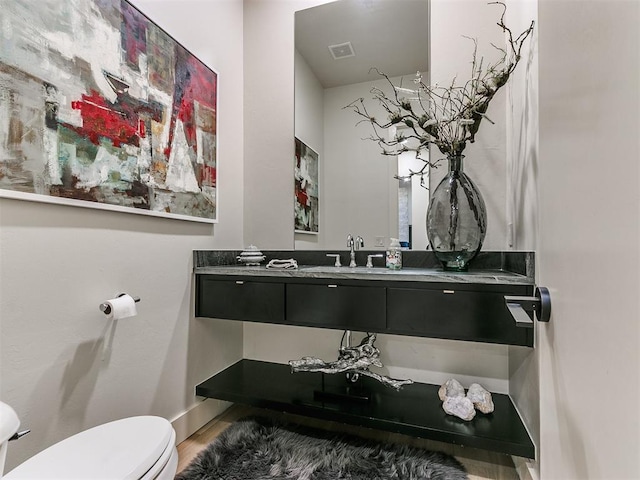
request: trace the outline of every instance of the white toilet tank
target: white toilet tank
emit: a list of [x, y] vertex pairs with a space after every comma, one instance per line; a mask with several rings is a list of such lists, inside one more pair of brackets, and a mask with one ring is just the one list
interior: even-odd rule
[[138, 416], [115, 421], [95, 427], [72, 436], [46, 449], [23, 463], [3, 477], [7, 480], [24, 479], [50, 479], [81, 480], [119, 479], [123, 480], [172, 479], [176, 472], [177, 462], [177, 452], [175, 446], [175, 431], [166, 419], [154, 416]]

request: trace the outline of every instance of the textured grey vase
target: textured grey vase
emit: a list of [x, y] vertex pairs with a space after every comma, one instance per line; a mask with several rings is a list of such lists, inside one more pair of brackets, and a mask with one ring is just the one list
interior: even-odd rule
[[426, 218], [427, 235], [432, 249], [436, 257], [442, 264], [445, 270], [460, 271], [466, 271], [471, 261], [477, 255], [481, 248], [486, 234], [486, 210], [484, 202], [479, 190], [469, 177], [463, 171], [463, 155], [448, 157], [448, 173], [438, 185], [431, 196]]

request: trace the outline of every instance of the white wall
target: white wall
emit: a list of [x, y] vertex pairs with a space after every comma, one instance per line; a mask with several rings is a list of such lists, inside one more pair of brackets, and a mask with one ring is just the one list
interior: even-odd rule
[[295, 249], [320, 249], [324, 243], [323, 239], [326, 234], [327, 216], [327, 211], [323, 204], [323, 200], [326, 196], [328, 185], [324, 178], [327, 160], [324, 154], [324, 128], [323, 124], [324, 112], [324, 89], [302, 55], [296, 51], [294, 60], [295, 72], [294, 130], [295, 136], [318, 154], [319, 162], [318, 168], [319, 190], [319, 234], [295, 234]]
[[366, 249], [375, 249], [375, 237], [383, 237], [388, 247], [390, 236], [397, 237], [398, 227], [398, 202], [397, 181], [393, 178], [397, 171], [397, 157], [382, 156], [378, 143], [364, 139], [373, 134], [369, 123], [358, 123], [362, 119], [351, 110], [343, 108], [360, 97], [366, 98], [368, 112], [379, 117], [384, 115], [382, 108], [371, 97], [370, 91], [374, 86], [389, 91], [389, 84], [372, 73], [372, 81], [332, 88], [325, 90], [324, 142], [325, 150], [325, 197], [322, 201], [328, 219], [325, 225], [324, 248], [346, 250], [346, 235], [363, 236]]
[[[516, 32], [524, 31], [533, 19], [536, 23], [532, 36], [523, 46], [521, 61], [505, 88], [507, 100], [506, 126], [507, 178], [507, 240], [509, 249], [531, 251], [536, 251], [538, 228], [538, 197], [537, 193], [538, 181], [537, 174], [539, 166], [538, 125], [538, 44], [539, 25], [537, 23], [537, 0], [520, 0], [508, 2], [506, 21]], [[538, 364], [538, 334], [535, 338], [535, 349], [516, 347], [509, 347], [509, 393], [529, 430], [535, 445], [540, 447], [539, 375]]]
[[640, 124], [640, 1], [560, 1], [540, 0], [539, 5], [540, 118], [539, 221], [540, 282], [551, 289], [553, 307], [551, 323], [539, 326], [541, 443], [540, 470], [542, 479], [640, 479], [640, 373], [640, 144], [639, 140]]
[[239, 102], [237, 108], [244, 108], [244, 147], [245, 159], [244, 200], [245, 204], [244, 221], [245, 243], [257, 245], [262, 249], [292, 249], [294, 244], [293, 188], [294, 122], [292, 113], [294, 109], [294, 85], [293, 6], [291, 1], [244, 0], [244, 104]]
[[506, 215], [508, 248], [516, 250], [527, 251], [535, 251], [537, 246], [536, 241], [538, 230], [538, 133], [539, 129], [538, 114], [538, 53], [537, 46], [540, 27], [537, 23], [537, 0], [517, 0], [509, 2], [505, 21], [517, 32], [525, 31], [532, 20], [536, 22], [532, 35], [523, 46], [521, 61], [504, 88], [507, 100], [506, 131], [507, 195]]
[[[493, 63], [500, 59], [500, 53], [491, 44], [504, 45], [505, 39], [500, 29], [496, 24], [502, 12], [501, 6], [475, 0], [431, 0], [431, 84], [449, 85], [453, 78], [457, 78], [457, 84], [462, 85], [470, 76], [474, 45], [468, 37], [478, 39], [478, 59], [484, 56], [484, 64]], [[495, 125], [483, 120], [474, 143], [468, 145], [464, 152], [464, 170], [478, 187], [484, 199], [487, 211], [487, 233], [482, 250], [505, 250], [507, 246], [506, 207], [506, 95], [504, 88], [495, 95], [487, 111], [487, 116], [494, 121]], [[443, 161], [441, 166], [431, 172], [430, 185], [435, 188], [447, 171], [447, 162]], [[444, 156], [434, 147], [430, 152], [434, 161]]]
[[294, 249], [294, 222], [293, 207], [294, 183], [293, 179], [294, 117], [294, 11], [329, 2], [325, 0], [244, 0], [244, 143], [245, 163], [244, 196], [245, 207], [244, 220], [245, 244], [256, 244], [262, 249]]
[[[467, 386], [474, 382], [479, 382], [493, 392], [508, 393], [508, 354], [507, 347], [494, 345], [433, 339], [422, 339], [413, 337], [390, 335], [378, 335], [376, 345], [381, 351], [381, 360], [385, 367], [376, 371], [398, 378], [410, 378], [415, 381], [438, 384], [444, 383], [448, 379], [454, 377]], [[282, 363], [305, 356], [314, 356], [329, 360], [337, 358], [337, 352], [343, 331], [289, 326], [245, 323], [244, 330], [244, 358]], [[353, 332], [353, 342], [358, 342], [363, 338], [364, 334]]]
[[389, 84], [372, 73], [372, 81], [326, 89], [322, 87], [302, 56], [296, 53], [295, 68], [295, 134], [320, 154], [320, 231], [318, 235], [296, 234], [295, 249], [325, 249], [344, 250], [346, 246], [346, 235], [350, 234], [363, 236], [367, 250], [375, 248], [375, 237], [382, 237], [387, 247], [391, 236], [398, 237], [398, 204], [397, 181], [393, 178], [397, 171], [395, 158], [383, 156], [377, 143], [361, 140], [372, 134], [370, 124], [357, 124], [361, 119], [352, 110], [343, 108], [360, 97], [366, 98], [369, 111], [379, 116], [385, 113], [371, 98], [370, 90], [374, 86], [388, 90]]
[[[220, 223], [213, 227], [197, 223], [91, 209], [0, 199], [0, 399], [12, 405], [31, 434], [10, 445], [7, 470], [58, 440], [92, 426], [118, 418], [141, 414], [153, 414], [172, 419], [197, 405], [207, 419], [222, 407], [218, 402], [196, 400], [194, 386], [242, 356], [242, 324], [193, 318], [192, 257], [193, 249], [236, 248], [243, 242], [243, 128], [242, 1], [236, 0], [205, 2], [194, 0], [134, 0], [134, 4], [200, 58], [219, 73], [219, 145]], [[105, 320], [97, 305], [121, 290], [141, 297], [137, 317], [112, 323]], [[188, 420], [175, 423], [182, 438], [199, 426]]]

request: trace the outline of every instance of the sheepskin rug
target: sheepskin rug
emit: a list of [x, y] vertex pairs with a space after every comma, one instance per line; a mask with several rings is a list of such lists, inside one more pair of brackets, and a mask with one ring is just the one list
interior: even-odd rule
[[380, 443], [347, 435], [333, 433], [292, 424], [286, 424], [263, 418], [248, 417], [234, 423], [194, 459], [188, 467], [176, 476], [176, 480], [379, 480], [399, 479], [404, 480], [468, 480], [467, 474], [463, 466], [452, 456], [439, 452], [428, 451], [408, 446]]

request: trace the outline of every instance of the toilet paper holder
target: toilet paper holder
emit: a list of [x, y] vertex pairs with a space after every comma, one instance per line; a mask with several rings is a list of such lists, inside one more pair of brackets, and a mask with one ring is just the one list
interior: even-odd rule
[[[111, 312], [111, 307], [108, 303], [103, 303], [99, 305], [99, 309], [106, 315], [109, 315]], [[139, 297], [134, 297], [132, 296], [133, 299], [135, 303], [141, 302]], [[117, 295], [116, 294], [116, 298], [126, 295], [125, 293], [121, 293]]]

